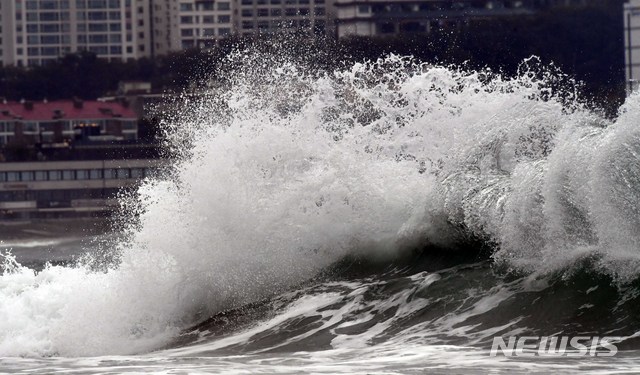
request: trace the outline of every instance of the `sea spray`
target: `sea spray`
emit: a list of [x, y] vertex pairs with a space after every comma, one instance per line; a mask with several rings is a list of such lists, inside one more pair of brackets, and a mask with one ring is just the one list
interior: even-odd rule
[[[598, 255], [604, 273], [635, 275], [638, 224], [635, 176], [637, 134], [633, 128], [638, 97], [631, 97], [619, 119], [611, 124], [550, 89], [552, 78], [524, 71], [515, 78], [417, 62], [409, 58], [394, 56], [332, 72], [309, 71], [303, 66], [264, 54], [239, 53], [230, 58], [237, 69], [223, 82], [196, 96], [191, 95], [165, 129], [175, 163], [166, 175], [143, 183], [131, 208], [136, 217], [124, 240], [112, 247], [117, 254], [104, 268], [81, 264], [75, 267], [48, 267], [38, 273], [22, 268], [3, 275], [0, 284], [0, 355], [73, 356], [140, 353], [161, 347], [183, 330], [218, 312], [263, 299], [293, 288], [348, 255], [392, 260], [408, 249], [433, 244], [443, 247], [475, 235], [495, 246], [495, 260], [519, 270], [554, 270], [585, 253]], [[480, 311], [494, 307], [498, 300], [490, 300]]]

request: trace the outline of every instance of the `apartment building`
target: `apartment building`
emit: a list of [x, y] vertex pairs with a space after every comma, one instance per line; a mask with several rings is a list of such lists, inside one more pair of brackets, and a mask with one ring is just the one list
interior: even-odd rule
[[490, 18], [531, 14], [544, 9], [551, 9], [555, 7], [567, 7], [601, 5], [606, 4], [607, 0], [458, 0], [454, 1], [448, 0], [335, 0], [337, 11], [337, 37], [358, 36], [378, 36], [428, 33], [436, 29], [447, 26], [458, 25], [472, 19]]
[[215, 45], [216, 40], [230, 36], [233, 30], [233, 9], [232, 0], [192, 0], [188, 1], [180, 0], [178, 11], [179, 17], [178, 22], [179, 40], [178, 49], [199, 48], [208, 48]]
[[333, 22], [334, 14], [333, 0], [235, 0], [238, 5], [238, 13], [237, 20], [234, 25], [238, 34], [245, 35], [256, 33], [264, 33], [288, 31], [312, 35], [334, 35], [335, 30]]
[[337, 16], [337, 37], [356, 36], [377, 36], [419, 33], [428, 33], [436, 29], [447, 25], [456, 24], [472, 18], [477, 18], [503, 16], [527, 14], [533, 11], [534, 1], [519, 0], [491, 1], [463, 0], [454, 2], [445, 0], [336, 0]]
[[4, 0], [0, 0], [0, 63], [4, 65], [27, 66], [42, 65], [63, 55], [85, 50], [96, 53], [99, 57], [114, 60], [126, 60], [158, 55], [190, 48], [207, 48], [216, 44], [218, 40], [233, 34], [238, 35], [282, 31], [334, 36], [335, 32], [333, 0]]
[[190, 48], [209, 48], [216, 44], [218, 40], [234, 35], [248, 35], [256, 33], [267, 33], [279, 31], [304, 32], [317, 35], [333, 35], [335, 31], [333, 24], [333, 0], [183, 0], [179, 1], [160, 0], [152, 2], [152, 22], [154, 42], [153, 53], [160, 54]]
[[31, 66], [46, 64], [48, 60], [54, 60], [64, 54], [86, 50], [96, 53], [99, 57], [115, 60], [124, 60], [140, 58], [151, 54], [150, 6], [148, 0], [0, 0], [1, 22], [2, 30], [0, 44], [2, 65]]
[[624, 5], [624, 29], [625, 51], [625, 64], [626, 88], [628, 94], [636, 90], [640, 84], [640, 0], [632, 0]]

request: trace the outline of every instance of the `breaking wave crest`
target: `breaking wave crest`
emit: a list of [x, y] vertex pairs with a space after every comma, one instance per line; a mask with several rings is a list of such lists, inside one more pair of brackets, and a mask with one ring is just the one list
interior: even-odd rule
[[[518, 76], [509, 78], [495, 74], [427, 64], [396, 56], [331, 72], [311, 71], [282, 57], [239, 53], [229, 59], [238, 68], [223, 81], [215, 81], [199, 97], [186, 96], [180, 112], [164, 126], [175, 161], [164, 177], [146, 181], [136, 196], [124, 201], [132, 217], [125, 239], [110, 246], [110, 263], [82, 262], [74, 267], [50, 266], [37, 273], [5, 256], [5, 269], [0, 281], [0, 356], [77, 356], [138, 353], [161, 348], [189, 327], [214, 315], [293, 290], [305, 291], [306, 282], [348, 257], [384, 264], [435, 248], [453, 253], [478, 253], [477, 239], [490, 249], [495, 264], [516, 272], [552, 273], [589, 260], [590, 267], [622, 284], [636, 280], [639, 268], [640, 214], [640, 141], [638, 124], [640, 97], [630, 97], [615, 120], [608, 120], [584, 108], [569, 88], [561, 86], [562, 75], [529, 68], [535, 61], [525, 61]], [[434, 277], [417, 272], [414, 277], [434, 281]], [[486, 267], [482, 271], [492, 275], [496, 268]]]

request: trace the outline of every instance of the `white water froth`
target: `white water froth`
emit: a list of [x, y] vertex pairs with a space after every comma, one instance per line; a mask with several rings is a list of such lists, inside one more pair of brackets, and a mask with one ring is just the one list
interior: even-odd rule
[[635, 275], [639, 234], [638, 156], [640, 144], [634, 122], [639, 112], [640, 97], [632, 97], [612, 124], [577, 106], [570, 108], [548, 95], [547, 81], [526, 72], [514, 79], [411, 63], [406, 59], [391, 57], [374, 64], [357, 64], [350, 70], [313, 77], [294, 65], [257, 64], [261, 57], [235, 75], [231, 89], [210, 93], [214, 98], [185, 105], [184, 114], [170, 126], [177, 148], [189, 156], [177, 162], [171, 177], [149, 181], [141, 188], [136, 208], [140, 222], [132, 228], [128, 241], [118, 244], [119, 262], [106, 272], [97, 272], [88, 266], [49, 267], [39, 273], [6, 261], [0, 284], [0, 356], [78, 356], [139, 353], [160, 347], [181, 330], [219, 310], [237, 306], [293, 288], [349, 253], [387, 260], [412, 247], [428, 243], [446, 245], [465, 232], [484, 236], [498, 245], [495, 258], [515, 268], [552, 270], [586, 254], [597, 254], [602, 267], [617, 275]]

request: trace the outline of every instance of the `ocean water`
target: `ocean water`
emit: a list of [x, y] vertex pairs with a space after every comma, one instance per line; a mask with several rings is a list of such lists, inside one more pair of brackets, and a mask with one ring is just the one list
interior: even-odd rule
[[[281, 56], [239, 53], [229, 59], [242, 62], [223, 83], [212, 84], [200, 99], [186, 96], [180, 112], [164, 125], [175, 162], [158, 178], [146, 180], [136, 194], [122, 200], [121, 234], [80, 241], [6, 245], [0, 287], [0, 371], [42, 373], [208, 373], [405, 373], [568, 372], [619, 373], [639, 371], [640, 351], [640, 214], [640, 97], [631, 95], [612, 121], [587, 108], [560, 75], [524, 65], [516, 77], [424, 64], [396, 55], [330, 72], [315, 71]], [[494, 336], [615, 336], [618, 353], [612, 357], [510, 357], [489, 355]], [[28, 248], [68, 249], [69, 260], [46, 264], [51, 250], [22, 263]]]

